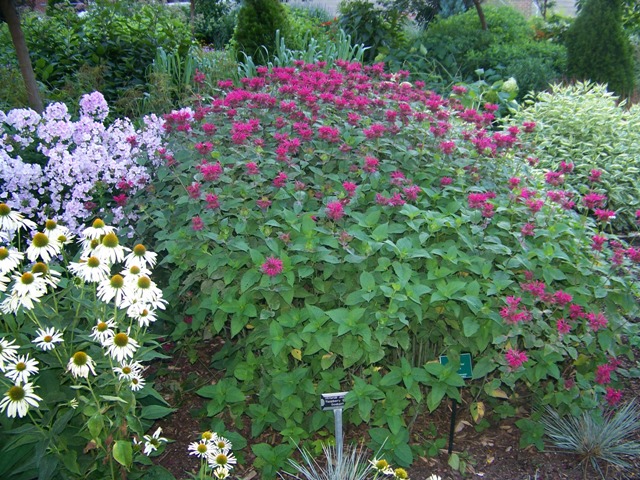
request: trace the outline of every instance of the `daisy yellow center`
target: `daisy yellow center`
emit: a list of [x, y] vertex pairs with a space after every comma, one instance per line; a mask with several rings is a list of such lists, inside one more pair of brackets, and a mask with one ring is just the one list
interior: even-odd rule
[[67, 242], [68, 238], [64, 235], [61, 235], [57, 238], [58, 242], [63, 244]]
[[72, 358], [75, 365], [80, 367], [86, 365], [88, 361], [88, 356], [85, 352], [79, 351], [74, 354]]
[[109, 248], [115, 248], [119, 245], [119, 241], [115, 233], [108, 233], [103, 237], [102, 241], [102, 245]]
[[105, 224], [103, 220], [101, 219], [96, 219], [95, 221], [94, 219], [93, 225], [92, 223], [93, 228], [100, 229], [105, 227]]
[[35, 281], [35, 277], [32, 273], [26, 272], [21, 277], [21, 283], [25, 285], [29, 285], [33, 283]]
[[99, 332], [105, 332], [107, 329], [108, 331], [108, 324], [105, 322], [99, 322], [96, 327], [96, 330]]
[[407, 479], [409, 478], [407, 473], [406, 470], [405, 470], [401, 468], [397, 468], [394, 472], [395, 473], [395, 477], [399, 479]]
[[145, 246], [141, 244], [138, 244], [133, 247], [133, 252], [135, 256], [141, 257], [145, 255], [146, 251], [147, 251]]
[[8, 216], [11, 212], [11, 208], [7, 205], [4, 203], [0, 203], [0, 216]]
[[141, 318], [142, 317], [144, 317], [148, 316], [149, 312], [147, 309], [143, 309], [140, 313]]
[[211, 431], [205, 431], [207, 432], [203, 432], [202, 437], [203, 439], [207, 440], [211, 440], [213, 437], [213, 435]]
[[57, 226], [57, 222], [54, 220], [48, 219], [45, 224], [45, 229], [50, 230], [54, 230]]
[[114, 336], [114, 337], [113, 341], [116, 346], [121, 347], [126, 347], [129, 341], [129, 338], [127, 334], [123, 333], [119, 333]]
[[221, 465], [226, 465], [228, 462], [228, 458], [225, 454], [219, 453], [215, 458], [215, 460], [216, 464]]
[[139, 381], [138, 379], [134, 377], [134, 378], [131, 379], [131, 383], [134, 385], [136, 385], [140, 382]]
[[25, 391], [21, 386], [15, 385], [9, 389], [7, 393], [7, 394], [11, 401], [15, 402], [19, 402], [25, 398]]
[[49, 343], [53, 341], [53, 337], [50, 335], [46, 335], [43, 339], [43, 340], [45, 343]]
[[225, 442], [220, 441], [217, 443], [217, 447], [220, 449], [224, 449], [226, 447]]
[[45, 263], [41, 262], [36, 262], [32, 268], [32, 273], [39, 273], [43, 274], [43, 275], [48, 273], [48, 267]]
[[133, 275], [138, 275], [141, 271], [141, 270], [137, 265], [136, 267], [135, 265], [130, 268], [130, 273]]
[[47, 246], [48, 244], [49, 246], [49, 237], [43, 233], [39, 232], [34, 235], [33, 240], [33, 245], [38, 248], [42, 248]]
[[127, 375], [133, 372], [132, 371], [131, 367], [126, 366], [122, 368], [122, 373], [126, 375]]
[[93, 256], [91, 257], [89, 257], [87, 261], [87, 265], [92, 268], [96, 268], [100, 266], [100, 261], [97, 257]]
[[139, 288], [142, 289], [147, 289], [151, 286], [151, 282], [149, 278], [145, 276], [139, 278], [137, 282]]
[[207, 445], [203, 443], [199, 443], [201, 444], [198, 444], [197, 451], [202, 454], [206, 453], [208, 449]]
[[378, 460], [375, 465], [376, 469], [381, 470], [383, 470], [388, 467], [388, 463], [386, 460], [382, 459], [380, 460]]
[[111, 287], [115, 289], [119, 289], [123, 288], [124, 284], [124, 280], [122, 276], [118, 274], [117, 274], [113, 276], [112, 275], [110, 282]]
[[27, 369], [27, 365], [23, 362], [18, 362], [15, 366], [15, 370], [18, 371], [23, 371]]
[[101, 242], [97, 239], [92, 239], [90, 243], [90, 247], [91, 249], [95, 249], [100, 243]]
[[4, 260], [9, 257], [9, 250], [5, 247], [0, 247], [0, 260]]

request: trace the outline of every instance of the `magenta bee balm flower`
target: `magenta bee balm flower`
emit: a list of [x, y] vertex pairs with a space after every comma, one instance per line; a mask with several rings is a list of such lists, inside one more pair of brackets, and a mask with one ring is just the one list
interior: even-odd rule
[[280, 259], [273, 257], [268, 257], [261, 267], [262, 272], [269, 276], [273, 277], [281, 273], [283, 269], [283, 263]]

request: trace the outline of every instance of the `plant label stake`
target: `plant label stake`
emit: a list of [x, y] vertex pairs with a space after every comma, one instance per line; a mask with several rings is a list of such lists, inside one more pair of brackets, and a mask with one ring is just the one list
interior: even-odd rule
[[[462, 353], [460, 356], [460, 367], [457, 373], [464, 379], [468, 379], [472, 378], [472, 371], [471, 354], [467, 353]], [[451, 455], [453, 450], [455, 427], [457, 408], [457, 403], [455, 399], [452, 399], [452, 409], [450, 425], [449, 439], [448, 454]], [[446, 365], [449, 361], [447, 355], [440, 355], [439, 360], [441, 365]]]
[[333, 410], [334, 414], [336, 444], [338, 465], [342, 464], [343, 441], [342, 422], [342, 414], [345, 403], [345, 397], [348, 392], [337, 392], [335, 393], [321, 394], [320, 405], [323, 411]]

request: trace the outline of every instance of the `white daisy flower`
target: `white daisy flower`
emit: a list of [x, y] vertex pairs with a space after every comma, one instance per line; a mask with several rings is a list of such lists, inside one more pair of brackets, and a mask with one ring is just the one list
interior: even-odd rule
[[145, 382], [145, 380], [140, 373], [136, 373], [130, 380], [130, 384], [129, 384], [132, 391], [138, 391], [144, 388]]
[[231, 450], [232, 449], [232, 445], [230, 441], [224, 437], [223, 437], [216, 435], [216, 439], [212, 439], [212, 442], [217, 449], [223, 452], [227, 452]]
[[41, 232], [37, 232], [34, 236], [30, 245], [26, 251], [27, 258], [31, 261], [35, 261], [39, 258], [41, 258], [43, 262], [48, 262], [61, 253], [61, 246], [57, 240], [51, 239]]
[[12, 289], [12, 293], [22, 297], [30, 297], [33, 299], [37, 299], [46, 293], [47, 287], [41, 273], [36, 273], [26, 272], [21, 275], [14, 273], [13, 278], [15, 282]]
[[97, 291], [97, 295], [99, 299], [108, 304], [112, 300], [114, 300], [115, 305], [120, 307], [126, 295], [124, 279], [121, 275], [117, 274], [111, 277], [101, 281], [98, 286]]
[[0, 371], [5, 372], [5, 364], [16, 361], [17, 356], [18, 346], [15, 345], [15, 340], [8, 341], [4, 338], [0, 338]]
[[93, 253], [96, 247], [100, 245], [100, 239], [83, 239], [81, 242], [81, 258], [87, 258], [93, 256]]
[[230, 471], [237, 462], [237, 461], [232, 452], [225, 451], [221, 451], [216, 448], [208, 458], [208, 463], [211, 468], [223, 468]]
[[7, 273], [15, 269], [20, 264], [24, 257], [24, 253], [17, 250], [17, 249], [4, 246], [0, 246], [0, 273]]
[[160, 436], [162, 431], [162, 427], [158, 427], [152, 436], [146, 435], [143, 437], [145, 441], [144, 452], [145, 455], [149, 455], [151, 452], [156, 451], [162, 442], [166, 442], [169, 441], [165, 438]]
[[29, 356], [27, 355], [17, 357], [16, 361], [7, 365], [5, 371], [5, 376], [10, 379], [15, 383], [28, 383], [29, 377], [30, 375], [37, 374], [39, 370], [37, 360], [29, 358]]
[[111, 319], [105, 322], [105, 321], [98, 319], [96, 325], [92, 328], [92, 332], [90, 338], [104, 346], [115, 334], [114, 329], [116, 326], [114, 319]]
[[204, 440], [211, 442], [215, 442], [218, 438], [218, 437], [217, 433], [209, 431], [202, 432], [201, 439]]
[[99, 219], [95, 219], [91, 227], [84, 229], [82, 233], [84, 239], [99, 239], [103, 236], [115, 231], [114, 227], [106, 225], [103, 220]]
[[213, 450], [213, 445], [207, 440], [202, 439], [198, 442], [193, 442], [188, 445], [188, 449], [189, 455], [194, 455], [200, 458], [204, 458], [205, 459], [209, 457]]
[[139, 345], [136, 340], [132, 338], [126, 333], [121, 332], [116, 334], [105, 342], [103, 346], [108, 348], [106, 353], [113, 359], [121, 363], [122, 363], [129, 358], [132, 358]]
[[155, 304], [162, 299], [162, 291], [148, 276], [144, 275], [138, 278], [131, 286], [130, 294], [128, 296], [143, 302], [151, 304]]
[[23, 227], [32, 230], [36, 228], [36, 224], [33, 222], [24, 218], [20, 213], [11, 210], [11, 208], [5, 203], [0, 203], [0, 231], [4, 231], [8, 232], [17, 230]]
[[70, 262], [68, 268], [72, 273], [80, 278], [85, 282], [92, 283], [97, 283], [108, 279], [110, 272], [109, 266], [98, 258], [99, 257], [91, 256], [87, 258], [81, 258], [79, 262]]
[[374, 457], [374, 459], [369, 461], [373, 467], [375, 471], [384, 475], [394, 475], [394, 470], [385, 459], [378, 459]]
[[230, 474], [229, 469], [220, 466], [214, 469], [212, 473], [213, 478], [220, 480], [229, 478]]
[[7, 288], [7, 286], [10, 280], [9, 277], [3, 276], [5, 275], [0, 274], [0, 292], [5, 292]]
[[54, 327], [52, 327], [45, 329], [38, 329], [36, 333], [38, 336], [32, 341], [39, 348], [45, 351], [51, 350], [55, 348], [55, 344], [63, 341], [62, 333], [57, 331]]
[[57, 242], [62, 245], [71, 243], [74, 237], [70, 230], [66, 226], [60, 225], [54, 220], [49, 219], [45, 223], [45, 227], [43, 233], [53, 240]]
[[58, 285], [61, 277], [61, 273], [55, 270], [51, 270], [47, 264], [42, 262], [37, 262], [32, 266], [31, 271], [33, 273], [40, 273], [45, 283], [55, 289]]
[[151, 271], [145, 267], [142, 267], [138, 265], [131, 265], [126, 268], [120, 272], [120, 273], [128, 284], [135, 284], [138, 279], [143, 276], [151, 276]]
[[115, 233], [111, 232], [103, 236], [101, 242], [93, 251], [93, 255], [99, 258], [103, 261], [109, 264], [114, 264], [123, 261], [125, 256], [125, 252], [127, 249], [119, 244], [119, 239]]
[[157, 259], [157, 254], [153, 252], [148, 251], [145, 246], [141, 244], [136, 244], [133, 248], [129, 254], [124, 259], [126, 267], [128, 268], [134, 265], [138, 266], [142, 268], [152, 268], [155, 266]]
[[[145, 303], [139, 302], [135, 302], [128, 306], [126, 313], [128, 317], [133, 319], [137, 321], [140, 327], [148, 327], [152, 323], [154, 323], [157, 319], [156, 313], [154, 309], [149, 305]], [[124, 304], [120, 307], [124, 308]]]
[[96, 375], [95, 368], [95, 363], [91, 357], [82, 351], [78, 351], [71, 357], [68, 363], [67, 371], [70, 371], [74, 378], [80, 377], [83, 378], [88, 378], [89, 373]]
[[130, 381], [135, 376], [143, 371], [143, 365], [139, 362], [134, 362], [130, 363], [122, 363], [120, 367], [113, 367], [114, 372], [120, 380], [125, 380]]
[[34, 393], [34, 387], [32, 383], [27, 383], [23, 385], [13, 385], [4, 395], [4, 396], [0, 402], [0, 412], [7, 412], [7, 416], [14, 419], [17, 415], [20, 418], [26, 416], [29, 409], [31, 407], [37, 408], [42, 398], [38, 396]]

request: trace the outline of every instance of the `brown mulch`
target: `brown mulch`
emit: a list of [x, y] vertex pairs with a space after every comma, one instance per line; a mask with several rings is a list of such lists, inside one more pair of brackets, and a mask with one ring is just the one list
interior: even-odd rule
[[[490, 427], [480, 432], [475, 429], [467, 408], [458, 407], [457, 426], [454, 441], [454, 451], [469, 464], [465, 475], [453, 470], [447, 464], [449, 457], [446, 446], [437, 457], [419, 457], [407, 471], [412, 480], [426, 480], [433, 472], [445, 480], [476, 479], [499, 480], [580, 480], [601, 478], [590, 468], [584, 473], [579, 459], [574, 455], [538, 451], [533, 447], [519, 449], [520, 434], [514, 419], [492, 422]], [[196, 458], [187, 454], [188, 443], [198, 440], [201, 432], [209, 429], [209, 420], [206, 415], [206, 399], [200, 397], [194, 392], [202, 386], [213, 383], [222, 377], [222, 373], [211, 368], [209, 358], [221, 347], [221, 341], [214, 339], [185, 352], [185, 348], [178, 350], [171, 360], [154, 369], [155, 387], [176, 411], [172, 415], [157, 422], [163, 429], [163, 436], [172, 439], [161, 456], [154, 461], [166, 468], [179, 480], [190, 478], [187, 473], [196, 473], [200, 462]], [[428, 440], [425, 426], [432, 423], [437, 427], [438, 437], [449, 437], [451, 407], [443, 403], [438, 410], [417, 420], [413, 432], [414, 438]], [[242, 464], [236, 466], [233, 478], [239, 480], [258, 480], [261, 474], [252, 468], [252, 452], [247, 447]], [[635, 468], [626, 472], [626, 476], [619, 472], [609, 471], [606, 475], [606, 480], [640, 480], [640, 459], [633, 459]], [[239, 431], [248, 441], [275, 443], [278, 436], [266, 433], [259, 439], [251, 439], [249, 427], [246, 423]], [[640, 379], [633, 379], [625, 395], [625, 400], [640, 397]], [[353, 438], [362, 438], [359, 432], [348, 432], [348, 425], [345, 432], [346, 442]], [[232, 424], [226, 423], [229, 429], [233, 428]]]

